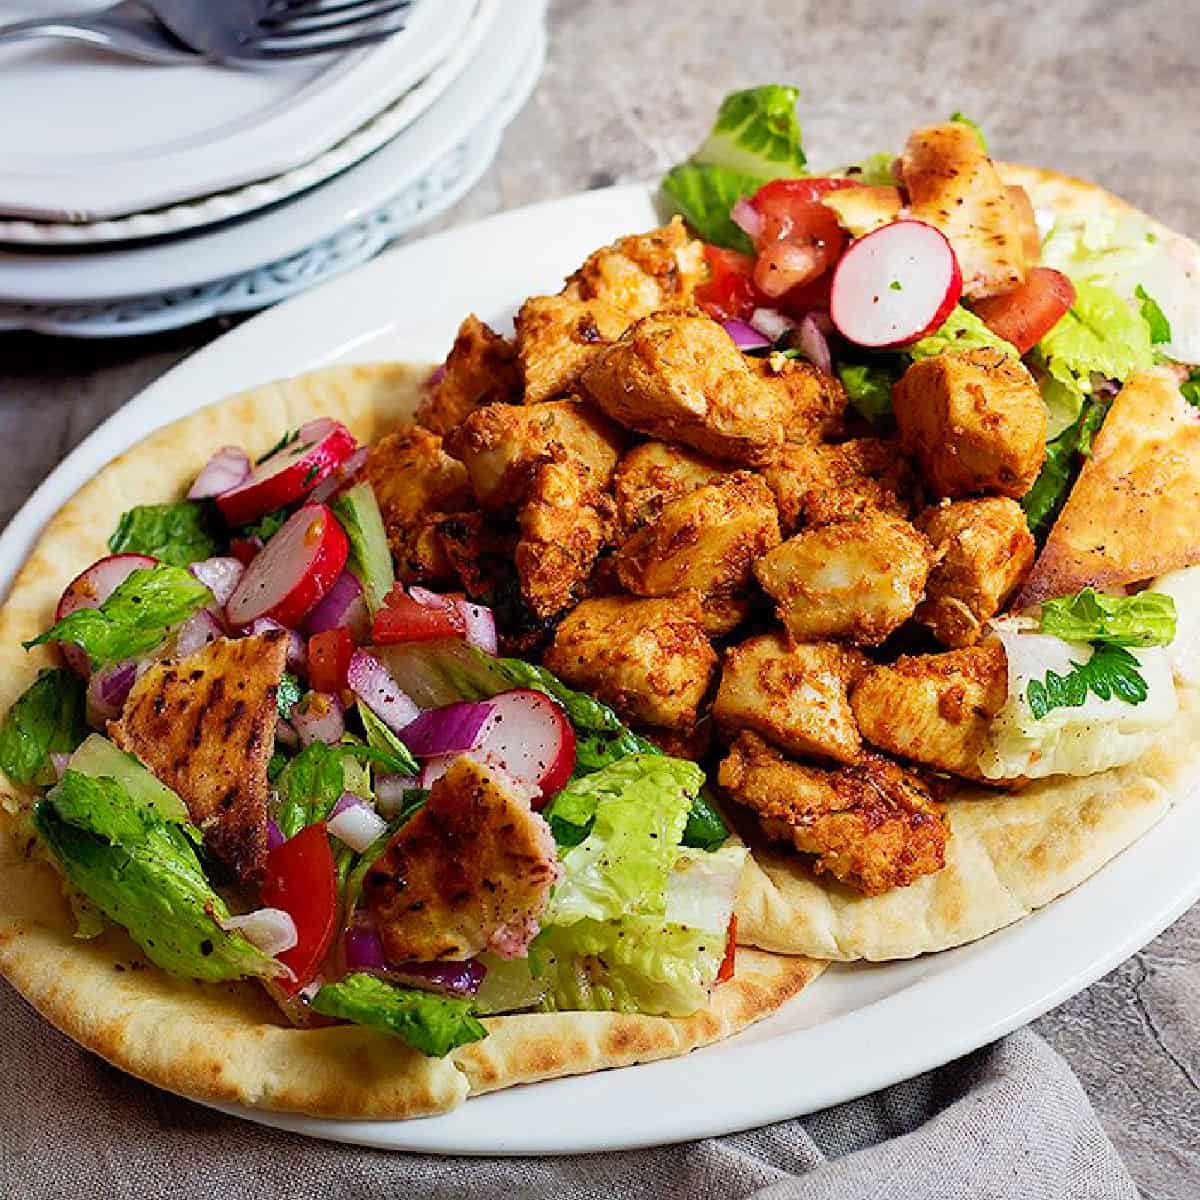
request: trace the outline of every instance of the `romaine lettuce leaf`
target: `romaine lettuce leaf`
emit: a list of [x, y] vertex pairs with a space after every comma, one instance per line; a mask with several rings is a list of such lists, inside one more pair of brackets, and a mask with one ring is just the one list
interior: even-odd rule
[[285, 969], [238, 934], [224, 932], [217, 923], [230, 915], [224, 901], [207, 883], [193, 843], [200, 835], [190, 827], [166, 821], [149, 806], [136, 803], [114, 778], [91, 778], [70, 770], [34, 809], [34, 827], [68, 880], [111, 920], [125, 928], [152, 962], [175, 975], [209, 981], [231, 980], [247, 976], [273, 977]]
[[278, 801], [275, 819], [284, 837], [288, 839], [308, 825], [324, 819], [345, 790], [344, 756], [337, 747], [314, 741], [287, 763], [275, 782]]
[[313, 1010], [324, 1015], [381, 1029], [395, 1035], [428, 1057], [443, 1057], [456, 1047], [485, 1038], [488, 1031], [473, 1014], [471, 1000], [439, 996], [415, 989], [396, 986], [374, 976], [359, 973], [346, 976], [340, 982], [323, 985], [311, 1002]]
[[1143, 647], [1167, 645], [1173, 641], [1176, 633], [1176, 612], [1174, 599], [1170, 595], [1148, 590], [1129, 596], [1111, 596], [1086, 588], [1072, 595], [1046, 600], [1042, 605], [1040, 624], [1041, 632], [1072, 641]]
[[705, 242], [751, 255], [755, 250], [750, 237], [730, 218], [730, 211], [739, 198], [752, 194], [765, 182], [761, 177], [717, 165], [692, 162], [686, 162], [676, 166], [664, 176], [661, 186], [672, 206]]
[[1081, 466], [1081, 457], [1090, 454], [1092, 439], [1100, 427], [1109, 407], [1108, 402], [1089, 396], [1076, 420], [1048, 443], [1043, 465], [1033, 486], [1020, 501], [1029, 527], [1039, 540], [1048, 531], [1066, 499]]
[[135, 804], [148, 806], [165, 820], [177, 823], [185, 823], [190, 819], [187, 809], [180, 797], [160, 781], [131, 754], [124, 752], [107, 739], [93, 732], [81, 744], [68, 761], [67, 769], [92, 778], [111, 778], [119, 784]]
[[199, 501], [183, 501], [176, 503], [136, 506], [123, 513], [116, 529], [107, 542], [111, 553], [134, 553], [143, 554], [180, 567], [211, 557], [219, 552], [219, 542], [212, 532], [206, 506]]
[[950, 118], [951, 122], [965, 125], [972, 129], [976, 136], [980, 147], [986, 155], [989, 149], [987, 140], [980, 125], [961, 111], [955, 111]]
[[399, 774], [416, 775], [420, 767], [406, 746], [376, 714], [363, 701], [358, 701], [355, 706], [363, 726], [368, 746], [395, 759], [397, 765], [391, 773]]
[[165, 640], [170, 632], [203, 606], [213, 602], [212, 593], [185, 568], [160, 562], [152, 568], [134, 570], [98, 608], [79, 609], [64, 617], [39, 636], [22, 644], [26, 649], [51, 641], [67, 641], [78, 645], [89, 655], [93, 668], [98, 669], [156, 648]]
[[664, 919], [669, 923], [722, 935], [727, 930], [736, 899], [738, 887], [749, 853], [745, 846], [731, 846], [711, 852], [682, 848], [676, 858], [667, 885]]
[[794, 87], [779, 85], [764, 85], [728, 94], [722, 102], [715, 123], [706, 139], [692, 157], [695, 162], [715, 165], [757, 176], [765, 180], [804, 175], [806, 163], [796, 109], [798, 90]]
[[849, 178], [868, 186], [895, 186], [898, 182], [893, 168], [898, 155], [890, 152], [877, 152], [856, 163], [850, 165], [837, 172], [837, 175]]
[[1160, 306], [1140, 283], [1135, 287], [1135, 295], [1140, 302], [1140, 311], [1149, 328], [1152, 346], [1172, 341], [1171, 326]]
[[350, 542], [348, 567], [360, 582], [368, 608], [373, 615], [377, 611], [394, 584], [393, 563], [381, 514], [371, 484], [362, 481], [331, 500], [331, 505]]
[[890, 358], [879, 362], [841, 363], [837, 365], [837, 373], [846, 390], [849, 401], [858, 412], [872, 422], [880, 422], [892, 416], [892, 388], [902, 372], [899, 358]]
[[693, 798], [703, 783], [703, 772], [695, 764], [666, 756], [633, 755], [573, 783], [565, 810], [570, 813], [574, 825], [589, 807], [592, 811], [592, 828], [584, 840], [560, 854], [562, 870], [545, 917], [545, 924], [568, 924], [587, 918], [602, 921], [633, 913], [662, 913], [666, 906], [666, 890]]
[[49, 755], [53, 753], [71, 753], [84, 737], [84, 686], [80, 677], [70, 670], [60, 669], [42, 669], [34, 681], [12, 705], [0, 726], [0, 768], [14, 782], [25, 785], [51, 783], [56, 777]]
[[906, 352], [915, 360], [933, 356], [946, 352], [962, 352], [983, 348], [994, 348], [1009, 356], [1019, 357], [1015, 347], [992, 332], [976, 314], [958, 304], [939, 328], [907, 347]]

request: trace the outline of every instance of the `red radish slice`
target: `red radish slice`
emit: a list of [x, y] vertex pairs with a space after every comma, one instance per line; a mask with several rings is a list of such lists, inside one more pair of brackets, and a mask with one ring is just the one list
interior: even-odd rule
[[909, 344], [940, 326], [960, 299], [963, 280], [957, 258], [945, 235], [931, 225], [916, 220], [903, 220], [886, 225], [853, 243], [838, 262], [833, 279], [830, 310], [835, 327], [848, 341], [873, 349]]
[[573, 728], [559, 705], [543, 693], [529, 689], [520, 689], [495, 695], [489, 701], [493, 709], [476, 740], [474, 752], [483, 759], [494, 762], [515, 780], [537, 792], [533, 807], [539, 809], [565, 785], [575, 767], [576, 742]]
[[218, 496], [216, 502], [222, 514], [231, 525], [244, 525], [269, 512], [288, 505], [301, 498], [348, 459], [357, 449], [355, 439], [344, 425], [330, 418], [319, 418], [301, 427], [295, 440], [283, 446], [255, 468], [244, 483]]
[[[56, 621], [79, 609], [99, 607], [134, 570], [153, 568], [158, 563], [155, 558], [138, 554], [119, 554], [105, 557], [95, 562], [68, 584], [59, 601], [55, 614]], [[90, 661], [86, 652], [74, 643], [59, 643], [60, 651], [67, 665], [86, 678], [90, 673]]]
[[348, 539], [330, 509], [323, 505], [309, 503], [296, 511], [250, 564], [227, 605], [227, 615], [232, 626], [247, 626], [259, 617], [269, 617], [289, 628], [295, 628], [331, 588], [344, 569], [349, 549]]

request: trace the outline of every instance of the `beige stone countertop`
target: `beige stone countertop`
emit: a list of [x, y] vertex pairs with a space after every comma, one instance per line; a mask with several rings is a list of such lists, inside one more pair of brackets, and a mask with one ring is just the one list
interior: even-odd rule
[[[475, 191], [436, 224], [444, 228], [505, 208], [619, 182], [653, 178], [695, 147], [726, 91], [764, 81], [798, 84], [806, 148], [815, 165], [847, 161], [874, 150], [899, 147], [911, 126], [963, 110], [984, 125], [995, 154], [1093, 178], [1186, 233], [1200, 236], [1200, 181], [1195, 164], [1200, 148], [1200, 0], [1065, 0], [959, 4], [908, 0], [811, 3], [800, 0], [551, 0], [549, 61], [538, 89], [505, 138], [499, 159]], [[1200, 909], [1195, 909], [1119, 969], [1038, 1022], [1036, 1027], [1069, 1059], [1147, 1198], [1193, 1200], [1200, 1195]], [[94, 343], [0, 334], [0, 520], [7, 521], [39, 481], [92, 428], [173, 363], [225, 331], [230, 321], [147, 338]]]

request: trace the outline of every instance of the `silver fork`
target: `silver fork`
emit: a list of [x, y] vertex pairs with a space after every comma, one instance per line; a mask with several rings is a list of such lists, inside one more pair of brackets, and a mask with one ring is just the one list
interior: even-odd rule
[[223, 0], [218, 5], [209, 0], [123, 0], [111, 7], [86, 13], [36, 18], [0, 27], [0, 45], [40, 38], [66, 39], [152, 63], [170, 65], [208, 61], [267, 63], [349, 50], [373, 44], [400, 31], [414, 0]]

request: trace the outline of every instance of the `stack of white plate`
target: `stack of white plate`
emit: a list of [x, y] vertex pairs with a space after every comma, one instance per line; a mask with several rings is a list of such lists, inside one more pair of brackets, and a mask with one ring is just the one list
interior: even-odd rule
[[[390, 241], [428, 221], [465, 195], [490, 165], [505, 127], [531, 94], [545, 58], [545, 0], [416, 0], [404, 31], [376, 47], [291, 68], [256, 71], [209, 66], [155, 67], [44, 43], [0, 50], [0, 200], [0, 327], [83, 337], [126, 336], [182, 326], [211, 317], [264, 307], [367, 260]], [[41, 9], [26, 1], [17, 16], [70, 7], [59, 0], [43, 0]]]

